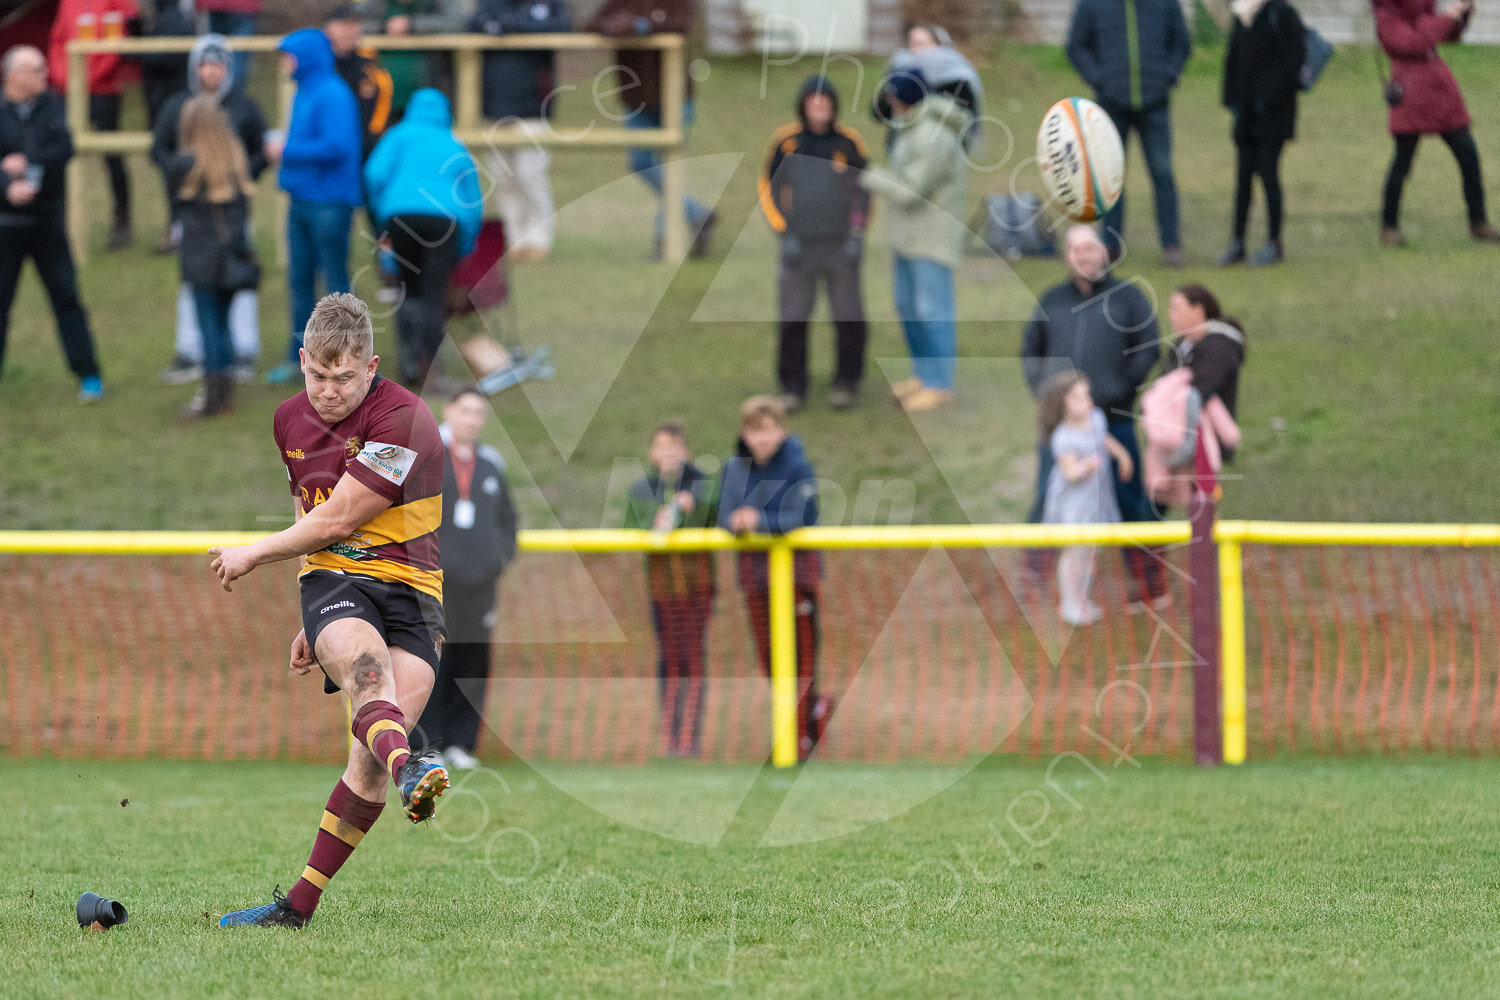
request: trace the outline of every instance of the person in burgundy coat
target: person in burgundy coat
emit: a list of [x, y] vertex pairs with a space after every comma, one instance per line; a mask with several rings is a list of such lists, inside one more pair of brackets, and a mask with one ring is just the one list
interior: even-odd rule
[[1471, 120], [1453, 74], [1437, 53], [1437, 44], [1457, 41], [1470, 22], [1474, 0], [1447, 0], [1438, 12], [1435, 0], [1372, 0], [1379, 42], [1390, 60], [1393, 86], [1388, 102], [1399, 96], [1389, 109], [1389, 126], [1396, 146], [1384, 187], [1381, 241], [1385, 246], [1400, 246], [1405, 242], [1399, 226], [1399, 208], [1403, 185], [1410, 170], [1421, 135], [1438, 134], [1453, 153], [1460, 168], [1471, 236], [1483, 242], [1500, 242], [1500, 231], [1488, 224], [1478, 150], [1470, 130]]

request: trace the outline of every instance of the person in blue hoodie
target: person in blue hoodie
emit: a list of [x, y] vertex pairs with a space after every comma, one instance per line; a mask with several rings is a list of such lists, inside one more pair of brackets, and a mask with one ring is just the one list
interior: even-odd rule
[[364, 167], [365, 188], [377, 229], [389, 237], [404, 290], [396, 316], [399, 376], [410, 388], [422, 386], [445, 334], [447, 289], [458, 262], [472, 251], [482, 223], [482, 197], [475, 160], [453, 134], [450, 100], [439, 90], [422, 87], [411, 96], [402, 122], [384, 134]]
[[[718, 524], [736, 534], [782, 534], [818, 523], [817, 476], [799, 438], [788, 433], [785, 406], [775, 396], [761, 395], [750, 398], [741, 407], [741, 432], [736, 455], [726, 462], [722, 474]], [[794, 558], [794, 595], [798, 697], [797, 719], [799, 760], [807, 761], [823, 731], [830, 712], [830, 702], [817, 692], [816, 673], [818, 591], [822, 559], [817, 551], [798, 550]], [[761, 667], [770, 676], [770, 617], [768, 557], [765, 552], [739, 552], [738, 579], [745, 598]]]
[[364, 202], [360, 178], [362, 130], [358, 101], [336, 71], [332, 45], [322, 30], [310, 28], [293, 32], [280, 41], [279, 50], [295, 64], [292, 73], [297, 89], [286, 136], [267, 139], [267, 157], [280, 163], [279, 182], [291, 199], [287, 222], [288, 266], [291, 330], [285, 363], [268, 372], [267, 383], [282, 384], [300, 378], [299, 352], [305, 328], [318, 299], [317, 278], [322, 275], [325, 295], [350, 291], [348, 258], [353, 210]]

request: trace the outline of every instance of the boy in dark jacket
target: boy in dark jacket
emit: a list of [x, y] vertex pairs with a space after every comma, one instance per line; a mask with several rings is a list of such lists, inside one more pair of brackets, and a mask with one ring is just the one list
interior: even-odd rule
[[[1190, 53], [1190, 39], [1182, 9], [1177, 0], [1079, 0], [1071, 19], [1066, 48], [1068, 59], [1116, 126], [1123, 143], [1128, 144], [1131, 129], [1137, 129], [1153, 187], [1157, 226], [1165, 264], [1171, 268], [1183, 266], [1178, 215], [1178, 194], [1172, 167], [1170, 97]], [[1126, 200], [1123, 195], [1102, 219], [1103, 238], [1112, 259], [1118, 259], [1123, 251]]]
[[[494, 146], [487, 163], [510, 245], [509, 259], [520, 262], [544, 260], [550, 253], [555, 233], [555, 212], [548, 173], [551, 158], [546, 148], [539, 143], [507, 147]], [[483, 113], [487, 119], [520, 129], [528, 135], [544, 135], [556, 106], [554, 49], [517, 50], [499, 49], [483, 54]], [[563, 0], [480, 0], [468, 30], [495, 36], [525, 33], [552, 33], [572, 31], [571, 19]]]
[[804, 82], [797, 101], [797, 121], [775, 132], [768, 164], [759, 184], [761, 207], [773, 229], [780, 234], [778, 371], [783, 405], [794, 411], [804, 403], [808, 390], [808, 324], [820, 282], [826, 287], [837, 336], [836, 366], [830, 403], [837, 410], [853, 406], [863, 377], [867, 331], [860, 281], [863, 241], [869, 209], [869, 194], [858, 184], [859, 175], [869, 162], [860, 133], [838, 124], [839, 95], [827, 78], [815, 75]]
[[[724, 466], [719, 506], [719, 525], [739, 535], [755, 533], [777, 535], [818, 523], [817, 477], [799, 438], [788, 434], [785, 409], [775, 396], [755, 396], [741, 406], [741, 433], [736, 455]], [[807, 760], [821, 735], [829, 713], [829, 701], [817, 694], [816, 657], [818, 638], [817, 603], [821, 563], [819, 552], [800, 550], [794, 554], [794, 596], [798, 689], [797, 727], [799, 760]], [[769, 676], [771, 667], [768, 556], [762, 552], [740, 552], [737, 577], [744, 593], [762, 670]]]
[[[703, 709], [705, 644], [715, 593], [716, 566], [712, 551], [649, 554], [646, 559], [652, 618], [659, 648], [658, 673], [662, 715], [662, 756], [698, 757], [701, 752], [701, 726]], [[680, 424], [664, 423], [653, 432], [649, 453], [652, 471], [630, 488], [624, 527], [636, 530], [649, 529], [664, 533], [679, 527], [704, 528], [716, 523], [713, 482], [692, 463], [684, 428]]]

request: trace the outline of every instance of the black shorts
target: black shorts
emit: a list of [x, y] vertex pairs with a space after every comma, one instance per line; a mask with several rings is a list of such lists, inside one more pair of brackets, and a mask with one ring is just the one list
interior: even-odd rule
[[[442, 603], [430, 595], [404, 584], [383, 581], [359, 575], [313, 570], [300, 577], [303, 626], [308, 647], [315, 651], [318, 636], [329, 623], [354, 617], [372, 625], [387, 645], [407, 651], [421, 658], [437, 671], [445, 628]], [[326, 693], [333, 694], [340, 690], [324, 670]]]

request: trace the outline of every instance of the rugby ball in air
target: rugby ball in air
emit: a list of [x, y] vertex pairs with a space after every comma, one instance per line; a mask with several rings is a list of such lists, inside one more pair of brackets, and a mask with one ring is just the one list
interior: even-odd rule
[[1083, 98], [1073, 97], [1057, 101], [1044, 117], [1037, 138], [1037, 162], [1047, 194], [1067, 217], [1085, 222], [1097, 220], [1119, 200], [1124, 184], [1124, 150], [1119, 134], [1106, 112], [1098, 104]]

